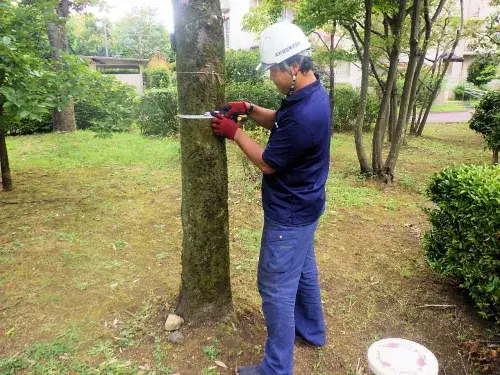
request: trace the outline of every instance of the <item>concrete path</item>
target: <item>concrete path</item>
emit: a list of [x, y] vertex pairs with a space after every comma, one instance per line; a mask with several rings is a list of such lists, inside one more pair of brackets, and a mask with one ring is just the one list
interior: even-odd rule
[[454, 112], [434, 113], [430, 113], [428, 117], [427, 123], [449, 123], [468, 122], [472, 117], [473, 111], [469, 111], [467, 112]]

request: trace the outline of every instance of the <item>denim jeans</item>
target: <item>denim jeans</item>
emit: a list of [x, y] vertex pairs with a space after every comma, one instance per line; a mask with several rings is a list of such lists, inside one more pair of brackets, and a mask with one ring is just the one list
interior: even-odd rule
[[318, 221], [304, 226], [294, 226], [280, 224], [265, 218], [258, 269], [258, 286], [262, 301], [262, 308], [266, 322], [268, 335], [265, 347], [265, 357], [259, 367], [260, 372], [267, 375], [293, 375], [294, 342], [296, 335], [315, 346], [324, 346], [326, 339], [325, 326], [318, 279], [318, 274], [314, 250], [314, 236]]

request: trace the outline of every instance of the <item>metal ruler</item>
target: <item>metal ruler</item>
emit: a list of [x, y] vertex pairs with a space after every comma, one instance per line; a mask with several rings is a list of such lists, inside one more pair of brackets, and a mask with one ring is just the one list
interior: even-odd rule
[[213, 116], [212, 116], [210, 112], [206, 112], [201, 115], [189, 115], [179, 114], [178, 116], [179, 118], [190, 119], [210, 119], [215, 117]]

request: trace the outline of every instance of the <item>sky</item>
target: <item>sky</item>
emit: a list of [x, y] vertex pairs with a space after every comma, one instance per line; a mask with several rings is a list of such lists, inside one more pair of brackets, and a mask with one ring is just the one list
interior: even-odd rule
[[107, 12], [103, 12], [96, 8], [90, 8], [89, 11], [100, 17], [108, 17], [114, 22], [121, 18], [132, 10], [134, 6], [146, 5], [157, 9], [157, 20], [163, 24], [169, 31], [173, 31], [173, 13], [170, 0], [141, 0], [143, 1], [135, 0], [105, 0], [108, 5], [109, 10]]

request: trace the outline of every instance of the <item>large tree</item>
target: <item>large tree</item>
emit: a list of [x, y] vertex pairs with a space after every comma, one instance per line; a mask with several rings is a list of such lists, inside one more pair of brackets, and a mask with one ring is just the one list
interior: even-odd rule
[[[68, 42], [66, 30], [66, 23], [72, 3], [70, 0], [60, 0], [55, 8], [55, 12], [58, 18], [47, 23], [47, 27], [48, 35], [51, 47], [51, 51], [54, 67], [54, 69], [58, 72], [64, 69], [61, 64], [61, 54], [68, 52]], [[73, 100], [70, 100], [65, 108], [55, 108], [53, 114], [53, 131], [68, 132], [76, 131], [76, 124]]]
[[3, 190], [12, 190], [12, 181], [5, 137], [11, 125], [22, 118], [40, 119], [42, 115], [49, 113], [52, 108], [59, 103], [57, 93], [60, 82], [59, 78], [53, 71], [49, 60], [45, 59], [40, 52], [48, 52], [48, 45], [43, 37], [45, 33], [45, 22], [51, 17], [54, 1], [40, 1], [30, 4], [14, 4], [10, 2], [0, 3], [0, 73], [0, 156]]
[[122, 19], [118, 21], [113, 29], [113, 54], [120, 56], [127, 57], [147, 59], [151, 58], [154, 52], [159, 50], [166, 56], [170, 57], [171, 53], [169, 34], [164, 26], [155, 18], [156, 9], [148, 6], [135, 7], [134, 9]]
[[[225, 140], [213, 135], [209, 121], [181, 119], [182, 218], [183, 234], [182, 267], [182, 279], [177, 311], [182, 316], [192, 321], [197, 321], [223, 316], [232, 310], [229, 266], [228, 181]], [[219, 0], [194, 0], [190, 1], [174, 0], [174, 19], [175, 27], [174, 42], [178, 80], [179, 113], [184, 114], [199, 114], [219, 107], [224, 101], [224, 90], [222, 73], [224, 69], [224, 39], [220, 4]]]

